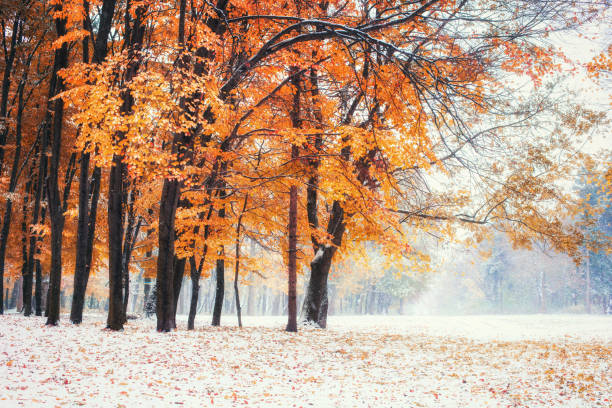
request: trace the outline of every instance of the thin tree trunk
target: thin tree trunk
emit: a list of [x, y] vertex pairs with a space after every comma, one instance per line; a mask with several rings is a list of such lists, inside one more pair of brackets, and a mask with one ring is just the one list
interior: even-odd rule
[[[297, 306], [296, 302], [297, 268], [297, 211], [298, 191], [297, 186], [294, 182], [290, 187], [289, 198], [288, 231], [288, 319], [286, 331], [291, 332], [297, 332]], [[301, 128], [301, 107], [300, 103], [301, 93], [301, 77], [297, 73], [298, 67], [292, 67], [292, 77], [291, 82], [295, 89], [292, 107], [290, 114], [293, 128], [297, 129]], [[299, 149], [297, 145], [292, 145], [291, 150], [291, 160], [296, 162], [299, 156]]]
[[[5, 146], [9, 128], [7, 114], [11, 75], [16, 52], [18, 39], [21, 35], [20, 24], [21, 26], [21, 14], [17, 13], [13, 24], [10, 48], [7, 55], [5, 53], [5, 62], [0, 100], [0, 173], [3, 167]], [[12, 202], [9, 198], [5, 212], [5, 221], [3, 224], [0, 239], [0, 314], [3, 314], [4, 303], [3, 299], [4, 293], [4, 280], [5, 258], [8, 236], [10, 220], [10, 215], [12, 208]]]
[[234, 284], [234, 288], [236, 309], [238, 322], [240, 328], [242, 328], [241, 306], [240, 303], [239, 291], [238, 287], [239, 279], [240, 253], [240, 233], [243, 215], [245, 213], [248, 201], [248, 193], [245, 198], [242, 210], [237, 222], [236, 232], [235, 249], [235, 263]]
[[[290, 189], [289, 216], [289, 244], [288, 275], [288, 322], [286, 327], [286, 331], [291, 332], [297, 332], [297, 306], [296, 299], [297, 271], [296, 261], [297, 253], [297, 204], [298, 194], [296, 185], [292, 185]], [[297, 146], [292, 146], [292, 157], [297, 158]]]
[[[46, 117], [43, 123], [43, 128], [40, 146], [38, 156], [38, 169], [37, 184], [35, 192], [34, 207], [32, 217], [32, 224], [37, 225], [40, 213], [41, 223], [44, 225], [46, 217], [46, 207], [41, 207], [42, 196], [46, 196], [46, 191], [44, 181], [46, 177], [47, 169], [47, 157], [46, 153], [49, 139], [48, 132], [48, 127], [51, 120], [50, 113], [50, 103], [47, 112]], [[35, 254], [40, 254], [40, 250], [39, 245], [42, 241], [42, 237], [30, 233], [28, 266], [29, 270], [28, 273], [32, 274], [32, 268], [36, 267], [36, 284], [35, 288], [36, 312], [36, 316], [42, 316], [43, 303], [45, 306], [45, 315], [47, 315], [47, 305], [46, 298], [43, 294], [42, 267], [39, 258], [34, 259]], [[55, 91], [55, 81], [56, 75], [52, 74], [50, 89], [49, 93], [50, 99]], [[53, 71], [56, 72], [56, 67]]]
[[[42, 316], [43, 298], [42, 289], [43, 291], [42, 284], [42, 268], [39, 260], [36, 260], [35, 263], [36, 270], [35, 291], [34, 290], [35, 296], [35, 306], [36, 304], [35, 315], [38, 316]], [[28, 263], [28, 267], [30, 267], [30, 263]]]
[[[216, 273], [215, 271], [216, 283], [215, 298], [213, 311], [212, 322], [212, 326], [218, 326], [220, 325], [225, 289], [224, 273], [225, 267], [224, 259], [222, 258], [216, 260]], [[225, 208], [223, 204], [218, 213], [219, 218], [222, 219], [225, 217]], [[220, 195], [222, 199], [226, 197], [226, 191], [221, 189]], [[224, 248], [222, 245], [218, 254], [222, 256], [224, 255]]]
[[130, 283], [129, 266], [135, 242], [139, 233], [140, 227], [142, 221], [140, 217], [135, 225], [134, 225], [136, 217], [134, 213], [134, 203], [136, 190], [132, 189], [129, 198], [129, 202], [127, 220], [127, 224], [123, 246], [123, 263], [122, 267], [123, 273], [123, 301], [122, 312], [124, 320], [124, 324], [127, 320], [127, 310], [130, 292]]
[[11, 40], [8, 52], [5, 47], [5, 60], [0, 101], [0, 170], [3, 166], [4, 154], [4, 149], [9, 129], [7, 117], [9, 94], [11, 82], [11, 77], [18, 44], [21, 42], [23, 22], [21, 18], [21, 12], [18, 12], [15, 17], [11, 31]]
[[87, 242], [87, 237], [89, 218], [89, 171], [90, 153], [83, 153], [81, 157], [79, 180], [79, 197], [76, 246], [75, 245], [76, 254], [72, 301], [70, 319], [72, 323], [77, 324], [81, 323], [86, 289], [88, 278], [85, 274], [86, 268]]
[[[0, 233], [0, 256], [2, 264], [1, 268], [4, 268], [5, 251], [8, 240], [11, 221], [13, 201], [11, 195], [15, 191], [19, 175], [21, 150], [22, 150], [22, 121], [25, 104], [24, 99], [24, 90], [27, 79], [28, 71], [26, 70], [19, 84], [17, 92], [18, 94], [18, 106], [16, 119], [15, 142], [15, 151], [11, 171], [7, 198], [2, 229]], [[32, 310], [31, 306], [32, 304], [31, 298], [32, 288], [32, 275], [27, 273], [27, 251], [24, 261], [22, 271], [24, 275], [24, 314], [30, 317]]]
[[174, 266], [173, 289], [173, 296], [172, 319], [173, 329], [177, 328], [176, 327], [176, 318], [180, 293], [182, 287], [187, 258], [177, 258], [175, 255]]
[[[52, 143], [51, 156], [49, 172], [47, 194], [51, 225], [51, 264], [49, 285], [47, 325], [57, 325], [60, 318], [60, 293], [62, 266], [62, 236], [64, 225], [64, 216], [62, 210], [58, 179], [62, 140], [63, 111], [64, 103], [61, 98], [54, 99]], [[63, 43], [61, 47], [55, 51], [58, 71], [66, 67], [68, 63], [68, 43]], [[59, 38], [66, 34], [66, 20], [59, 18], [55, 20], [57, 34]], [[58, 76], [56, 88], [57, 94], [63, 90], [63, 79]], [[46, 154], [42, 150], [40, 154]], [[61, 5], [57, 7], [61, 10]]]
[[196, 266], [195, 256], [191, 256], [189, 259], [190, 269], [190, 274], [192, 286], [192, 290], [190, 304], [187, 330], [193, 330], [194, 328], [195, 318], [197, 311], [198, 302], [200, 286], [199, 283], [201, 273], [201, 269], [203, 264], [202, 261], [199, 266]]
[[[95, 198], [96, 202], [91, 202], [91, 211], [90, 208], [90, 198], [94, 197], [93, 191], [97, 180], [99, 186], [99, 178], [92, 177], [91, 183], [89, 177], [90, 153], [84, 150], [81, 154], [79, 180], [79, 196], [77, 229], [74, 280], [70, 319], [73, 324], [81, 324], [86, 291], [89, 275], [89, 268], [88, 266], [91, 262], [88, 249], [89, 245], [89, 234], [90, 222], [95, 226], [95, 208], [97, 205], [97, 194]], [[89, 63], [89, 46], [90, 38], [87, 36], [82, 39], [82, 59], [83, 63]], [[83, 3], [85, 15], [89, 14], [89, 2], [86, 0]], [[86, 31], [88, 28], [87, 18], [83, 22], [83, 27]], [[97, 31], [104, 33], [104, 28]], [[103, 23], [108, 24], [109, 20]]]
[[[214, 305], [212, 319], [212, 326], [220, 326], [221, 316], [223, 304], [225, 287], [224, 282], [224, 259], [217, 259], [216, 264], [216, 270], [215, 274], [216, 278], [216, 285]], [[220, 255], [223, 255], [223, 248], [221, 248]]]
[[[22, 275], [25, 281], [27, 274], [28, 269], [29, 271], [28, 262], [28, 235], [27, 214], [29, 198], [31, 194], [32, 180], [32, 176], [33, 166], [30, 170], [29, 180], [26, 184], [26, 191], [22, 207], [22, 222], [21, 226], [22, 238]], [[30, 306], [23, 311], [26, 316], [30, 316], [32, 312], [32, 276], [30, 273], [29, 278], [29, 285], [24, 283], [24, 305], [27, 301]], [[25, 292], [29, 288], [29, 296], [25, 296]]]
[[[189, 260], [190, 264], [190, 274], [192, 285], [192, 290], [188, 320], [188, 330], [194, 330], [195, 317], [197, 313], [200, 287], [199, 280], [200, 282], [201, 273], [205, 258], [207, 254], [208, 246], [207, 241], [210, 231], [210, 227], [207, 222], [204, 228], [204, 246], [199, 264], [196, 268], [195, 256], [191, 256]], [[213, 205], [210, 203], [207, 217], [207, 221], [209, 220], [214, 210]], [[196, 235], [199, 230], [200, 229], [196, 228]]]
[[76, 258], [74, 277], [74, 286], [70, 319], [72, 323], [77, 324], [81, 323], [88, 281], [91, 267], [93, 252], [93, 245], [95, 238], [95, 229], [100, 187], [100, 176], [101, 171], [99, 167], [94, 168], [91, 181], [88, 180], [88, 168], [90, 159], [90, 155], [87, 153], [82, 155], [80, 168], [79, 185], [79, 213], [77, 227]]

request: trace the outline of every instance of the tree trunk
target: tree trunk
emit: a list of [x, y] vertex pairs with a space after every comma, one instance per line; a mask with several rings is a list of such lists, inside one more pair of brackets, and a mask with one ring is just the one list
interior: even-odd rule
[[[164, 181], [160, 205], [159, 220], [159, 238], [157, 268], [157, 301], [156, 305], [157, 331], [168, 332], [176, 328], [175, 318], [176, 314], [175, 283], [175, 252], [174, 248], [175, 242], [175, 216], [181, 192], [181, 186], [179, 180], [166, 178]], [[180, 0], [179, 11], [178, 44], [181, 50], [184, 46], [184, 36], [186, 5], [186, 0]], [[172, 145], [173, 153], [177, 153], [179, 148], [177, 145], [180, 139], [185, 139], [184, 135], [176, 133]], [[181, 55], [178, 59], [178, 66], [184, 68], [186, 59]], [[183, 98], [180, 102], [181, 109], [185, 107], [185, 102]]]
[[248, 199], [248, 193], [245, 198], [242, 210], [237, 222], [236, 232], [235, 247], [235, 262], [234, 285], [235, 301], [238, 323], [240, 328], [242, 328], [241, 308], [240, 301], [238, 285], [239, 279], [240, 253], [240, 233], [242, 221], [242, 218], [246, 210]]
[[107, 320], [107, 328], [114, 330], [122, 330], [124, 321], [123, 316], [123, 303], [122, 286], [123, 273], [122, 268], [123, 264], [122, 260], [123, 226], [123, 166], [122, 159], [115, 155], [111, 169], [109, 184], [108, 213], [108, 233], [109, 255], [109, 306]]
[[190, 305], [187, 330], [193, 330], [194, 328], [195, 318], [197, 311], [198, 302], [200, 286], [199, 283], [201, 273], [201, 269], [202, 263], [199, 268], [196, 265], [195, 257], [189, 257], [190, 270], [190, 274], [192, 286], [191, 291], [192, 289]]
[[81, 323], [86, 291], [90, 272], [93, 252], [93, 245], [95, 237], [95, 232], [97, 209], [100, 187], [100, 176], [101, 171], [99, 167], [95, 167], [90, 181], [88, 176], [90, 159], [90, 153], [83, 153], [81, 159], [79, 179], [79, 210], [77, 226], [76, 254], [72, 303], [70, 319], [72, 323], [77, 324]]
[[[181, 188], [180, 183], [175, 179], [165, 179], [163, 188], [160, 213], [159, 223], [160, 227], [158, 265], [158, 284], [159, 290], [158, 295], [164, 295], [163, 299], [158, 298], [157, 309], [158, 331], [168, 331], [175, 327], [176, 301], [173, 297], [176, 272], [181, 272], [181, 282], [175, 282], [181, 284], [185, 259], [182, 263], [182, 272], [173, 270], [175, 233], [174, 228], [174, 221]], [[187, 131], [175, 134], [172, 145], [173, 153], [177, 153], [181, 160], [188, 161], [191, 156], [193, 147], [195, 128]], [[215, 56], [205, 47], [199, 47], [196, 51], [196, 58], [194, 66], [194, 73], [201, 76], [206, 70], [204, 60]], [[186, 0], [180, 0], [179, 9], [178, 44], [181, 49], [184, 47]], [[207, 23], [209, 28], [219, 36], [225, 29], [216, 18], [210, 18]], [[189, 106], [188, 99], [195, 100], [201, 96], [199, 92], [195, 92], [194, 94], [181, 100], [179, 104], [183, 110]], [[188, 60], [185, 56], [181, 55], [177, 61], [178, 67], [185, 68]], [[223, 13], [228, 2], [217, 2], [217, 12]], [[210, 123], [215, 122], [209, 110], [205, 115]], [[203, 135], [202, 139], [204, 145], [210, 136]], [[215, 179], [214, 174], [210, 179]], [[168, 228], [172, 226], [172, 232]], [[162, 224], [164, 228], [162, 235]]]
[[327, 231], [332, 237], [332, 246], [325, 245], [319, 246], [311, 263], [311, 272], [305, 297], [303, 307], [303, 316], [306, 321], [316, 323], [322, 328], [326, 328], [328, 302], [327, 285], [327, 281], [333, 257], [337, 249], [341, 244], [345, 229], [344, 218], [344, 212], [338, 200], [333, 202], [332, 209], [332, 213], [329, 220]]
[[[52, 147], [47, 189], [48, 203], [51, 225], [51, 264], [49, 285], [47, 325], [57, 325], [60, 318], [60, 293], [62, 266], [62, 236], [64, 225], [64, 217], [61, 204], [58, 179], [62, 140], [63, 111], [64, 105], [63, 99], [59, 98], [54, 100], [53, 118]], [[61, 47], [55, 51], [58, 71], [66, 67], [68, 62], [68, 43], [63, 43]], [[66, 19], [55, 19], [58, 38], [66, 34]], [[59, 75], [56, 84], [56, 93], [63, 91], [63, 80]], [[41, 155], [46, 153], [42, 150]]]
[[175, 224], [175, 213], [178, 202], [180, 186], [178, 180], [164, 180], [164, 182], [160, 204], [159, 223], [159, 241], [157, 265], [156, 302], [157, 330], [165, 332], [171, 331], [175, 326], [173, 321], [174, 313], [173, 309], [174, 301], [173, 297], [174, 291], [174, 246]]
[[[81, 323], [87, 285], [92, 261], [93, 245], [96, 221], [101, 171], [99, 167], [95, 167], [90, 181], [88, 176], [90, 159], [90, 153], [82, 151], [79, 179], [79, 198], [75, 268], [74, 277], [74, 286], [70, 319], [75, 324]], [[107, 43], [115, 7], [115, 0], [105, 0], [103, 3], [98, 30], [98, 35], [94, 49], [94, 62], [101, 63], [107, 56]], [[85, 37], [82, 42], [83, 58], [84, 63], [89, 63], [89, 37]], [[84, 1], [84, 12], [89, 14], [89, 3]], [[85, 30], [89, 29], [87, 19], [82, 23]]]
[[[26, 191], [22, 208], [22, 222], [21, 226], [22, 238], [22, 275], [25, 279], [27, 275], [28, 267], [27, 237], [28, 235], [27, 219], [28, 199], [31, 192], [31, 181], [26, 182]], [[30, 316], [32, 312], [32, 274], [29, 277], [29, 285], [24, 282], [24, 305], [27, 301], [29, 303], [29, 307], [24, 310], [24, 316]], [[29, 296], [26, 296], [25, 292], [29, 286]], [[30, 170], [30, 181], [32, 175]]]
[[89, 218], [89, 167], [90, 157], [89, 153], [83, 153], [81, 157], [79, 180], [79, 196], [76, 247], [76, 254], [73, 287], [73, 293], [70, 318], [71, 322], [79, 325], [82, 321], [82, 315], [88, 278], [85, 274], [86, 268], [87, 238], [87, 234]]
[[[108, 218], [109, 270], [109, 306], [107, 322], [107, 328], [114, 330], [122, 330], [124, 318], [123, 311], [123, 253], [123, 226], [125, 207], [125, 200], [124, 179], [126, 170], [122, 155], [114, 154], [112, 163], [109, 182], [108, 205]], [[145, 6], [140, 5], [134, 10], [127, 9], [125, 13], [126, 27], [131, 22], [129, 41], [127, 46], [129, 61], [125, 76], [125, 83], [130, 82], [137, 74], [140, 64], [140, 59], [137, 53], [142, 47], [145, 30], [143, 23], [145, 12]], [[126, 114], [131, 112], [134, 101], [130, 92], [128, 88], [122, 90], [121, 95], [122, 101], [121, 112]], [[113, 136], [118, 141], [124, 138], [124, 134], [120, 132]]]
[[[42, 241], [42, 237], [31, 234], [29, 245], [30, 246], [28, 264], [28, 268], [36, 267], [36, 285], [35, 289], [36, 311], [36, 316], [42, 316], [43, 304], [46, 312], [47, 304], [43, 286], [47, 287], [47, 285], [43, 285], [42, 279], [42, 267], [39, 259], [34, 258], [34, 254], [40, 254], [40, 250], [39, 245]], [[37, 224], [40, 213], [41, 223], [44, 225], [46, 217], [46, 207], [41, 207], [42, 196], [46, 196], [46, 190], [44, 182], [46, 178], [47, 168], [47, 155], [39, 152], [38, 159], [39, 157], [37, 182], [32, 219], [32, 224]], [[48, 143], [48, 134], [46, 130], [43, 130], [41, 141], [40, 152], [46, 152]], [[49, 108], [45, 122], [45, 129], [50, 121], [50, 110]], [[49, 93], [51, 96], [54, 91], [55, 85], [51, 84]], [[54, 84], [54, 75], [51, 80]]]
[[134, 200], [137, 193], [135, 189], [131, 190], [129, 201], [127, 227], [125, 233], [125, 237], [123, 245], [123, 263], [122, 267], [123, 273], [123, 300], [122, 311], [124, 323], [127, 321], [127, 311], [130, 293], [130, 282], [129, 267], [133, 249], [135, 245], [137, 237], [139, 233], [142, 220], [140, 216], [135, 226]]
[[[217, 259], [216, 264], [216, 287], [214, 304], [212, 320], [212, 326], [220, 326], [221, 317], [224, 295], [225, 288], [224, 283], [224, 259]], [[223, 253], [223, 249], [221, 249], [221, 256]]]
[[[13, 65], [15, 59], [18, 42], [21, 42], [22, 31], [23, 23], [20, 12], [18, 12], [15, 17], [11, 31], [11, 41], [8, 53], [6, 53], [6, 43], [5, 46], [5, 60], [0, 101], [0, 170], [3, 166], [4, 150], [9, 127], [7, 123], [7, 118], [9, 95]], [[2, 280], [0, 280], [0, 285], [2, 284]]]
[[[22, 148], [22, 122], [24, 107], [24, 100], [23, 96], [25, 84], [27, 79], [27, 70], [18, 87], [18, 105], [16, 121], [15, 142], [15, 152], [13, 158], [13, 163], [11, 168], [9, 185], [2, 229], [0, 233], [0, 269], [4, 270], [4, 263], [6, 247], [8, 240], [12, 214], [13, 201], [11, 195], [15, 191], [19, 174], [21, 150]], [[27, 249], [25, 246], [25, 236], [23, 243], [24, 247], [24, 260], [22, 270], [24, 277], [24, 314], [30, 317], [32, 310], [32, 303], [31, 299], [32, 287], [32, 275], [27, 273]], [[24, 209], [28, 208], [24, 201]], [[25, 222], [25, 212], [24, 214], [24, 224]]]
[[173, 315], [172, 320], [174, 327], [172, 328], [176, 328], [176, 318], [179, 298], [183, 282], [184, 273], [186, 265], [186, 258], [177, 258], [175, 255], [174, 266], [173, 289]]
[[[298, 197], [297, 186], [292, 185], [290, 189], [289, 218], [289, 244], [288, 275], [288, 322], [286, 327], [286, 331], [291, 332], [297, 332], [297, 305], [296, 301], [297, 269], [296, 263], [297, 251], [297, 201]], [[296, 146], [292, 146], [292, 157], [296, 158], [298, 154]]]
[[42, 270], [41, 265], [39, 260], [35, 260], [36, 268], [35, 295], [35, 316], [42, 316], [43, 299], [42, 288]]
[[[3, 167], [5, 146], [9, 128], [7, 115], [11, 75], [16, 52], [18, 39], [21, 35], [20, 25], [22, 24], [20, 13], [17, 13], [13, 24], [10, 48], [8, 52], [8, 56], [5, 60], [0, 101], [0, 173]], [[5, 258], [8, 237], [12, 206], [12, 201], [8, 198], [0, 239], [0, 314], [3, 314], [4, 303], [3, 299], [4, 293], [4, 280]]]

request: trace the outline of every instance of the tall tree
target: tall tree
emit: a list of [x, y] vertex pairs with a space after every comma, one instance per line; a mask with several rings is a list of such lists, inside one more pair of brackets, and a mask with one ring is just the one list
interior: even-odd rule
[[[79, 324], [82, 320], [82, 316], [87, 285], [91, 268], [98, 202], [100, 193], [101, 168], [95, 164], [90, 179], [89, 172], [91, 153], [84, 149], [81, 154], [79, 176], [79, 194], [77, 235], [75, 249], [76, 253], [72, 299], [70, 319], [72, 323]], [[90, 62], [90, 43], [94, 44], [93, 59], [95, 63], [102, 63], [106, 58], [108, 51], [108, 37], [111, 31], [116, 1], [103, 1], [99, 21], [97, 39], [86, 35], [82, 41], [82, 61], [86, 64]], [[91, 34], [92, 30], [90, 17], [89, 3], [84, 0], [83, 7], [84, 16], [83, 21], [83, 28]]]
[[[49, 285], [47, 325], [57, 325], [60, 317], [60, 291], [62, 268], [62, 241], [65, 218], [60, 193], [58, 177], [60, 170], [60, 164], [64, 107], [64, 102], [62, 98], [56, 98], [53, 103], [53, 122], [50, 134], [51, 152], [49, 167], [49, 175], [47, 181], [47, 195], [51, 226], [51, 264]], [[55, 53], [54, 75], [57, 75], [55, 90], [56, 95], [64, 90], [64, 81], [58, 72], [68, 66], [68, 43], [64, 40]], [[58, 15], [55, 19], [57, 37], [61, 38], [66, 35], [66, 19], [62, 15], [62, 3], [55, 5], [55, 11]], [[41, 154], [47, 153], [41, 150]]]

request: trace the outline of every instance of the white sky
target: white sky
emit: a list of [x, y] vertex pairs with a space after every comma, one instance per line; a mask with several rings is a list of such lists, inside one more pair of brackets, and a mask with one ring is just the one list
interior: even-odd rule
[[[579, 36], [576, 32], [555, 33], [551, 39], [552, 44], [560, 48], [569, 57], [580, 63], [585, 64], [604, 51], [612, 41], [612, 24], [602, 22], [586, 26], [582, 32], [583, 36]], [[584, 106], [600, 110], [608, 110], [609, 116], [612, 99], [612, 74], [607, 72], [607, 76], [596, 82], [589, 78], [583, 71], [571, 79], [571, 87], [578, 92]], [[585, 144], [584, 148], [585, 152], [593, 153], [603, 149], [611, 149], [610, 129], [601, 129], [598, 134], [594, 135], [593, 140]]]

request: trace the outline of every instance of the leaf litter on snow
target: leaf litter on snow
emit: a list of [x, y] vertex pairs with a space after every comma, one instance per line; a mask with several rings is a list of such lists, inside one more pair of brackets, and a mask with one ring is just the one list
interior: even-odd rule
[[0, 406], [48, 407], [53, 406], [222, 406], [408, 407], [453, 407], [458, 406], [525, 407], [609, 407], [612, 403], [612, 321], [604, 317], [574, 316], [367, 317], [361, 316], [331, 317], [328, 330], [302, 326], [298, 334], [284, 333], [282, 317], [245, 317], [253, 325], [242, 329], [235, 327], [202, 327], [194, 331], [179, 330], [165, 334], [155, 333], [153, 320], [131, 320], [122, 333], [102, 330], [104, 316], [88, 316], [80, 327], [65, 322], [58, 327], [45, 327], [42, 318], [28, 318], [18, 315], [0, 315]]

